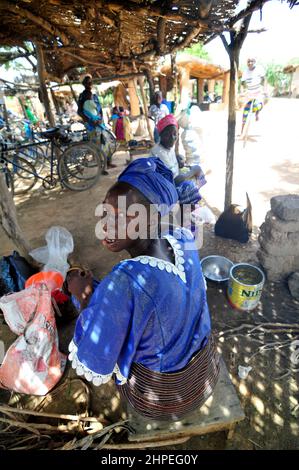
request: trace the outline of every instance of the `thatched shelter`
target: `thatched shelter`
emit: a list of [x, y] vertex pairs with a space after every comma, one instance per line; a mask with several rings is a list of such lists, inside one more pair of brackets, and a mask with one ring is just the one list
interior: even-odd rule
[[62, 79], [66, 74], [71, 78], [76, 78], [78, 66], [87, 67], [90, 72], [102, 78], [117, 74], [121, 75], [142, 72], [146, 69], [150, 69], [153, 59], [158, 56], [173, 52], [200, 40], [206, 40], [218, 30], [222, 31], [226, 21], [234, 15], [238, 0], [185, 0], [176, 3], [158, 0], [101, 1], [83, 2], [76, 0], [61, 1], [57, 0], [28, 0], [18, 1], [0, 0], [1, 23], [0, 44], [13, 46], [20, 45], [29, 40], [41, 46], [45, 52], [45, 64], [47, 72], [52, 79]]
[[289, 65], [284, 68], [283, 71], [286, 74], [290, 74], [291, 76], [289, 92], [291, 97], [298, 98], [299, 96], [299, 64], [297, 65]]
[[[209, 92], [214, 92], [215, 81], [219, 81], [223, 82], [222, 102], [228, 103], [228, 95], [229, 71], [227, 71], [221, 67], [206, 60], [186, 54], [177, 56], [176, 63], [181, 102], [188, 101], [190, 96], [194, 96], [199, 104], [202, 102], [204, 93], [204, 85], [206, 84]], [[160, 87], [164, 97], [167, 93], [172, 85], [172, 66], [169, 60], [159, 69], [159, 76]]]

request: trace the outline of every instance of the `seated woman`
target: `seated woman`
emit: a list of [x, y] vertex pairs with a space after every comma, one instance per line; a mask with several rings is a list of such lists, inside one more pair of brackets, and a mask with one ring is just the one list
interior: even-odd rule
[[[112, 252], [117, 253], [126, 250], [132, 257], [117, 264], [93, 291], [92, 276], [73, 275], [68, 281], [68, 288], [81, 304], [82, 310], [76, 325], [74, 336], [69, 348], [70, 352], [69, 358], [77, 372], [95, 385], [107, 383], [113, 375], [118, 385], [120, 393], [138, 413], [153, 419], [178, 419], [203, 404], [212, 392], [217, 380], [219, 371], [219, 360], [211, 334], [211, 326], [204, 281], [199, 258], [191, 233], [181, 228], [161, 234], [159, 221], [177, 201], [177, 192], [173, 184], [172, 174], [158, 158], [140, 158], [131, 163], [118, 178], [118, 182], [110, 188], [104, 200], [105, 216], [103, 222], [103, 245]], [[116, 230], [112, 237], [109, 233], [110, 220], [112, 225], [116, 221]], [[141, 236], [140, 231], [146, 229], [147, 236]], [[139, 214], [136, 218], [136, 204], [139, 204]], [[125, 198], [125, 209], [119, 202]], [[137, 232], [132, 236], [132, 223]]]
[[[199, 165], [193, 165], [188, 167], [184, 165], [182, 157], [176, 153], [175, 147], [178, 137], [178, 123], [175, 117], [171, 113], [158, 122], [157, 127], [161, 141], [151, 149], [151, 155], [160, 159], [172, 172], [178, 193], [181, 210], [179, 219], [180, 225], [185, 226], [185, 219], [187, 214], [187, 222], [190, 218], [188, 212], [185, 210], [188, 204], [190, 213], [195, 209], [196, 205], [201, 199], [199, 190], [206, 182], [203, 171]], [[192, 230], [195, 228], [192, 225]]]

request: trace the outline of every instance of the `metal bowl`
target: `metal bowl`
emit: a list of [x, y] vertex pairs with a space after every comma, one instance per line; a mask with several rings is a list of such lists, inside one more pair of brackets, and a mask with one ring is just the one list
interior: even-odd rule
[[209, 280], [216, 282], [226, 282], [229, 278], [230, 270], [234, 264], [234, 263], [225, 257], [216, 255], [212, 255], [204, 258], [201, 261], [202, 270], [205, 277]]

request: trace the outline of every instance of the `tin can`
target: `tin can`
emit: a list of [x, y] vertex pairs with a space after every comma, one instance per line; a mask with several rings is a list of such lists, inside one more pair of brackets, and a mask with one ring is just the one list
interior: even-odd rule
[[240, 263], [233, 266], [230, 271], [228, 286], [228, 299], [232, 306], [240, 310], [249, 311], [257, 307], [260, 300], [265, 279], [264, 273], [258, 267], [245, 263]]

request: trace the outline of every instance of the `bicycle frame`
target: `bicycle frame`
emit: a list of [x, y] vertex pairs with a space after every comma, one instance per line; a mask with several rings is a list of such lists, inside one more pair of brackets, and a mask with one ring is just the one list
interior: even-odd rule
[[[14, 169], [17, 168], [22, 170], [29, 174], [31, 174], [43, 181], [46, 182], [50, 175], [51, 182], [54, 180], [54, 166], [55, 154], [54, 149], [58, 149], [60, 153], [61, 151], [59, 146], [55, 141], [55, 139], [46, 139], [46, 140], [38, 142], [31, 143], [18, 145], [10, 148], [5, 144], [1, 143], [1, 150], [0, 163], [11, 163]], [[18, 164], [16, 156], [18, 151], [22, 149], [35, 147], [48, 142], [52, 143], [51, 144], [50, 167], [50, 174], [45, 177], [38, 175], [36, 171], [34, 172], [31, 171]], [[13, 156], [12, 159], [8, 158], [7, 155], [13, 152]]]

